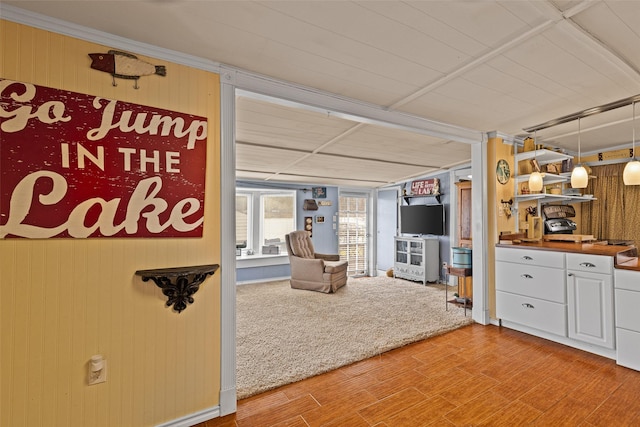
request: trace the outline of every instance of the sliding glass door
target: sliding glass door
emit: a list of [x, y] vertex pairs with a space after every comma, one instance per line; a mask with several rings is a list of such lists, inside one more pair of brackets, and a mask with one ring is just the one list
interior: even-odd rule
[[341, 260], [348, 260], [348, 276], [360, 276], [369, 275], [369, 223], [368, 219], [369, 197], [369, 193], [359, 193], [341, 192], [339, 199], [339, 251]]

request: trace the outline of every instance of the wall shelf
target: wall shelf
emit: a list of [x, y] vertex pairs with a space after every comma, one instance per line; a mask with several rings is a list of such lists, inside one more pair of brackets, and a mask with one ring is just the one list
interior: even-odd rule
[[515, 160], [516, 162], [533, 159], [535, 158], [540, 165], [547, 165], [545, 164], [560, 162], [564, 160], [573, 159], [573, 156], [566, 154], [546, 149], [539, 149], [539, 150], [524, 152], [515, 154]]
[[[540, 166], [565, 161], [563, 160], [573, 159], [573, 156], [547, 149], [539, 149], [539, 150], [517, 153], [514, 156], [515, 163], [514, 184], [514, 205], [513, 210], [518, 218], [518, 204], [521, 202], [536, 202], [538, 212], [541, 212], [541, 205], [549, 203], [555, 203], [568, 204], [590, 202], [596, 200], [595, 198], [578, 195], [544, 193], [518, 194], [520, 185], [527, 182], [531, 174], [519, 175], [519, 162], [535, 159]], [[541, 172], [543, 180], [543, 186], [558, 184], [562, 185], [570, 182], [570, 177], [571, 173], [561, 173], [557, 174]]]
[[593, 197], [563, 195], [540, 193], [533, 194], [517, 195], [515, 197], [516, 202], [537, 201], [541, 203], [560, 202], [572, 203], [581, 202], [587, 202], [597, 200]]
[[[570, 181], [570, 177], [566, 176], [553, 174], [549, 173], [541, 172], [543, 179], [544, 185], [548, 185], [558, 183], [564, 183]], [[528, 181], [531, 174], [525, 174], [523, 175], [519, 175], [515, 177], [517, 183]]]
[[187, 303], [192, 304], [194, 301], [192, 295], [196, 293], [199, 289], [200, 284], [205, 280], [208, 275], [212, 275], [220, 268], [219, 264], [206, 265], [142, 270], [135, 271], [135, 274], [141, 277], [143, 281], [152, 280], [162, 291], [167, 298], [166, 306], [172, 306], [179, 313], [187, 307]]
[[441, 203], [441, 199], [439, 198], [443, 195], [440, 193], [436, 194], [426, 195], [403, 195], [402, 197], [405, 201], [407, 205], [410, 205], [410, 200], [413, 198], [424, 198], [433, 197], [439, 202], [437, 203]]

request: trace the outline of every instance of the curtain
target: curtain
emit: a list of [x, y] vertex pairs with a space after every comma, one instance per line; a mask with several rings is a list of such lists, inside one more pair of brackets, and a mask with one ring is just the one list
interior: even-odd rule
[[592, 174], [597, 178], [589, 180], [588, 186], [585, 190], [585, 194], [594, 194], [595, 201], [583, 203], [581, 218], [583, 233], [593, 235], [598, 239], [610, 239], [633, 240], [636, 245], [640, 242], [640, 186], [625, 186], [622, 179], [623, 171], [626, 163], [616, 164], [592, 167]]

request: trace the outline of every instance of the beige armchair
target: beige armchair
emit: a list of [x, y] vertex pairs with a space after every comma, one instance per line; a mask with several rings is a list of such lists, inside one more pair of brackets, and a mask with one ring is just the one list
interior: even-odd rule
[[315, 253], [311, 239], [307, 231], [302, 230], [289, 233], [285, 237], [291, 270], [291, 287], [297, 289], [313, 290], [330, 294], [346, 284], [347, 280], [347, 261], [340, 261], [339, 255], [328, 255]]

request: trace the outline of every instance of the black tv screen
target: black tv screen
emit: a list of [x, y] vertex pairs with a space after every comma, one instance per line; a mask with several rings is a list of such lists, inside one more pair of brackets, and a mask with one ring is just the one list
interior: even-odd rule
[[435, 235], [445, 235], [444, 212], [444, 205], [409, 205], [400, 207], [400, 232], [404, 234]]

